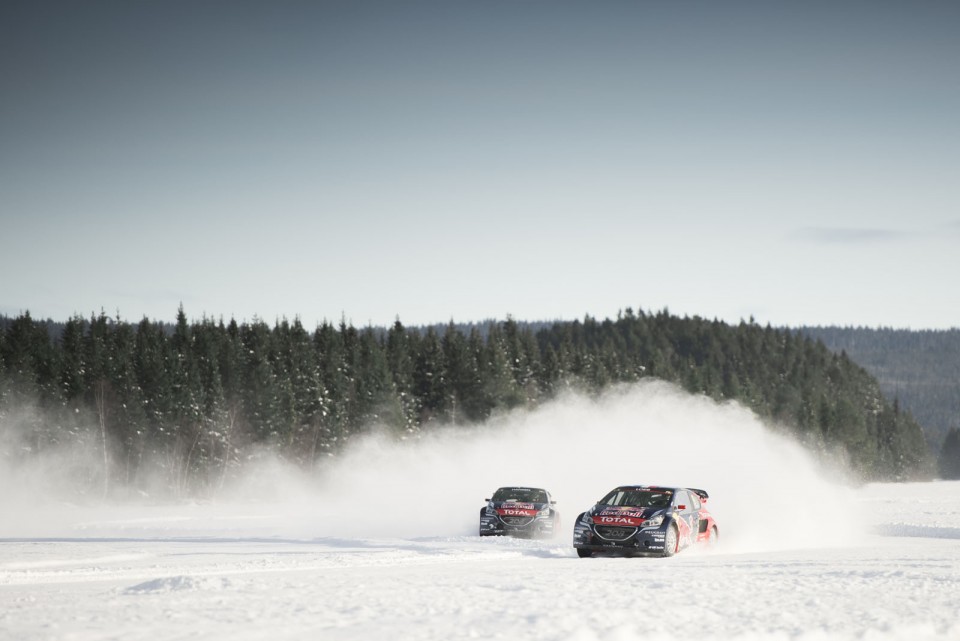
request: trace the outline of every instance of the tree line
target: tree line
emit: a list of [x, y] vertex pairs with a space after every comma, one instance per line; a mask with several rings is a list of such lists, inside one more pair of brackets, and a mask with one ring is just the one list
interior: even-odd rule
[[475, 325], [407, 328], [398, 319], [389, 329], [323, 322], [310, 332], [297, 320], [237, 322], [205, 318], [189, 323], [182, 307], [173, 326], [145, 319], [134, 325], [101, 313], [87, 318], [76, 316], [52, 329], [52, 321], [36, 321], [27, 313], [0, 321], [0, 428], [19, 436], [18, 446], [4, 445], [0, 455], [13, 459], [80, 442], [95, 444], [102, 456], [102, 483], [136, 486], [149, 464], [177, 492], [197, 491], [214, 483], [256, 447], [265, 447], [303, 465], [337, 454], [356, 436], [378, 428], [408, 439], [438, 424], [474, 425], [501, 411], [534, 407], [570, 388], [598, 393], [612, 385], [654, 377], [721, 401], [736, 400], [793, 433], [810, 447], [841, 453], [865, 479], [901, 479], [925, 473], [930, 465], [920, 427], [910, 415], [883, 397], [876, 380], [843, 353], [835, 354], [808, 336], [747, 321], [737, 324], [626, 309], [614, 319], [528, 324], [510, 319]]

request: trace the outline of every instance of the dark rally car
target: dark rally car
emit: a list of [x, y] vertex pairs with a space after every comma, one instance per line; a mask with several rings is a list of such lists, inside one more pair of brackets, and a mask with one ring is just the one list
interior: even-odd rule
[[681, 550], [699, 542], [715, 543], [718, 538], [718, 529], [713, 517], [705, 506], [708, 498], [707, 492], [699, 489], [637, 485], [617, 487], [590, 509], [579, 516], [574, 529], [573, 544], [581, 558], [599, 554], [671, 556]]
[[487, 505], [480, 509], [479, 536], [508, 535], [535, 538], [551, 538], [559, 528], [560, 515], [553, 507], [556, 503], [547, 491], [539, 488], [523, 487], [500, 487], [490, 499], [486, 499]]

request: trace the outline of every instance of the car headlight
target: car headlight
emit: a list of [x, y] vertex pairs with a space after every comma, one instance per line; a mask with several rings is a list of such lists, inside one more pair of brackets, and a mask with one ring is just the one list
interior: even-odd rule
[[663, 524], [664, 517], [662, 514], [653, 517], [643, 522], [640, 528], [654, 528], [659, 527]]
[[581, 519], [581, 523], [586, 525], [590, 525], [594, 522], [592, 517], [589, 514], [585, 513]]
[[548, 518], [550, 515], [551, 511], [549, 507], [538, 512], [537, 515], [538, 518]]

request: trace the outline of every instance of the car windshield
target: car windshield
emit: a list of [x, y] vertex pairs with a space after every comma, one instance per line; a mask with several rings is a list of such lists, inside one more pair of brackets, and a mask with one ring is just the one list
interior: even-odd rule
[[635, 488], [617, 488], [604, 497], [599, 503], [603, 505], [635, 507], [639, 508], [656, 507], [668, 507], [672, 497], [672, 491]]
[[500, 488], [495, 493], [492, 500], [498, 502], [514, 501], [525, 503], [546, 503], [547, 499], [545, 491], [541, 489], [531, 488]]

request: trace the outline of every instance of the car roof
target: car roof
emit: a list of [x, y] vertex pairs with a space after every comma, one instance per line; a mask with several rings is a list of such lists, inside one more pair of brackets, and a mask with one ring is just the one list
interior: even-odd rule
[[684, 488], [654, 485], [637, 484], [635, 485], [626, 485], [618, 486], [615, 490], [638, 490], [661, 491], [676, 491]]
[[683, 490], [687, 488], [677, 487], [673, 487], [666, 485], [651, 485], [640, 484], [636, 485], [620, 485], [615, 489], [622, 490], [642, 490], [665, 491]]
[[623, 485], [616, 488], [612, 491], [627, 490], [642, 490], [658, 492], [673, 492], [686, 491], [691, 492], [699, 496], [702, 500], [706, 500], [710, 496], [705, 490], [688, 487], [677, 487], [653, 485]]
[[533, 490], [542, 491], [546, 492], [546, 490], [542, 488], [533, 487], [527, 486], [503, 486], [497, 489], [499, 490]]

